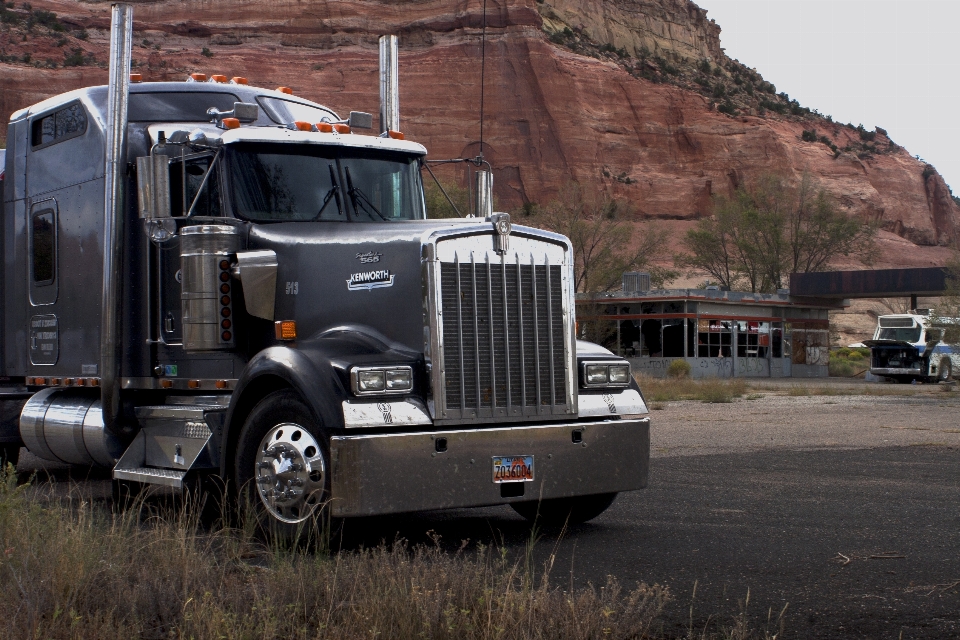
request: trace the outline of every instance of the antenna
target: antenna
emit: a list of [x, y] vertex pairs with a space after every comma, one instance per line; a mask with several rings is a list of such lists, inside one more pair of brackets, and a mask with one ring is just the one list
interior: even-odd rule
[[482, 26], [481, 47], [481, 71], [480, 94], [480, 120], [479, 151], [478, 166], [483, 160], [483, 135], [484, 113], [484, 89], [485, 67], [485, 42], [486, 20], [486, 0], [483, 0]]

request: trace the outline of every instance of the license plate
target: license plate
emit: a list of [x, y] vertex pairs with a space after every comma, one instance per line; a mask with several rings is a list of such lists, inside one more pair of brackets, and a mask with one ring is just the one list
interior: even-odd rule
[[527, 455], [525, 456], [497, 456], [493, 457], [493, 483], [519, 482], [534, 481], [534, 455]]

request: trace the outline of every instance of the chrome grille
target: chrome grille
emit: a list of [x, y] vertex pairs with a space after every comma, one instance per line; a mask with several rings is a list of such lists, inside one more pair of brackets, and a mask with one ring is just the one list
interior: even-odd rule
[[442, 313], [443, 389], [441, 407], [445, 418], [512, 418], [569, 413], [569, 401], [564, 332], [570, 330], [564, 318], [562, 265], [502, 261], [487, 254], [484, 260], [440, 262], [440, 293]]

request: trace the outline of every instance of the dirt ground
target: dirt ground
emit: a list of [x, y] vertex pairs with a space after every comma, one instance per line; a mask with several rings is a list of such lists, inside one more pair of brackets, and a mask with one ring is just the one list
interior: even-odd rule
[[[343, 543], [349, 548], [402, 538], [414, 542], [428, 542], [437, 536], [454, 550], [464, 541], [505, 546], [521, 558], [534, 538], [533, 557], [540, 566], [553, 556], [553, 580], [559, 584], [601, 586], [611, 574], [627, 588], [638, 582], [668, 584], [674, 596], [658, 631], [662, 637], [700, 638], [703, 631], [723, 637], [740, 619], [761, 635], [766, 631], [780, 638], [960, 638], [960, 392], [932, 385], [898, 386], [848, 381], [754, 381], [746, 398], [727, 404], [671, 402], [653, 414], [651, 475], [648, 489], [621, 495], [609, 510], [590, 523], [564, 531], [534, 531], [508, 507], [445, 511], [347, 521]], [[74, 468], [55, 472], [61, 482], [68, 477], [84, 482], [93, 493], [109, 495], [108, 473]], [[42, 465], [25, 451], [18, 469], [24, 474]], [[831, 395], [797, 395], [807, 390]]]

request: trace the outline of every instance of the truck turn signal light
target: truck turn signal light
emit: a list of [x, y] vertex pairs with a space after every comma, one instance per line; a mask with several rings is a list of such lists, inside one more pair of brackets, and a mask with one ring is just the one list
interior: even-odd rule
[[291, 320], [285, 321], [275, 321], [275, 331], [276, 339], [285, 341], [294, 340], [297, 338], [296, 322]]

